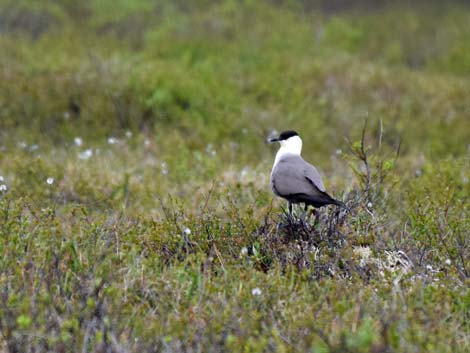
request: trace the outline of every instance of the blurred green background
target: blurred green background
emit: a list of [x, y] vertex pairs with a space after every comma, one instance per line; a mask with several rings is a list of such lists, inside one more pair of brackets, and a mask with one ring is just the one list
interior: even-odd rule
[[404, 140], [403, 150], [441, 157], [462, 154], [468, 149], [469, 128], [470, 18], [467, 2], [414, 2], [358, 1], [131, 1], [0, 1], [0, 126], [3, 140], [20, 136], [32, 143], [39, 138], [58, 146], [78, 135], [89, 140], [109, 136], [124, 136], [125, 131], [142, 132], [158, 142], [166, 152], [176, 144], [181, 148], [205, 148], [209, 142], [218, 149], [230, 142], [240, 144], [242, 158], [253, 163], [267, 155], [263, 145], [265, 136], [273, 129], [298, 129], [308, 140], [307, 148], [320, 154], [330, 153], [341, 145], [343, 136], [359, 131], [366, 116], [376, 124], [381, 119], [385, 127], [387, 143], [399, 134]]

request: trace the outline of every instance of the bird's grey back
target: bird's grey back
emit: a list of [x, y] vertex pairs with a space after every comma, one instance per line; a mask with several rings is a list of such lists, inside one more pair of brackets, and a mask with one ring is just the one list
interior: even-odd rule
[[271, 185], [275, 194], [282, 197], [295, 194], [304, 194], [314, 197], [326, 191], [320, 175], [316, 168], [302, 159], [299, 155], [290, 154], [282, 157], [274, 166], [271, 175]]

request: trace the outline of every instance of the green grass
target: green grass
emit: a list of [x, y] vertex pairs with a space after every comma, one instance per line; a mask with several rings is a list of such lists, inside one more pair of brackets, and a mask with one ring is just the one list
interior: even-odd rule
[[[463, 2], [384, 6], [380, 2], [333, 9], [325, 2], [285, 1], [98, 1], [4, 1], [0, 1], [0, 172], [0, 272], [0, 352], [372, 352], [466, 352], [470, 350], [470, 46], [470, 11]], [[329, 192], [351, 205], [351, 214], [323, 209], [314, 224], [289, 223], [282, 211], [284, 203], [270, 193], [268, 178], [276, 148], [265, 143], [268, 134], [287, 129], [301, 131], [304, 141], [303, 156], [321, 169]]]

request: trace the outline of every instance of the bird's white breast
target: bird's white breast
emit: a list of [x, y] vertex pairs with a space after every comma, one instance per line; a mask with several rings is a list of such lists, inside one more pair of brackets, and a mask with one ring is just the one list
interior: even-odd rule
[[289, 139], [281, 141], [280, 142], [281, 147], [279, 149], [276, 155], [273, 168], [274, 169], [276, 165], [282, 157], [283, 157], [290, 154], [293, 155], [298, 155], [300, 156], [302, 148], [302, 141], [300, 137], [298, 136], [293, 136], [289, 138]]

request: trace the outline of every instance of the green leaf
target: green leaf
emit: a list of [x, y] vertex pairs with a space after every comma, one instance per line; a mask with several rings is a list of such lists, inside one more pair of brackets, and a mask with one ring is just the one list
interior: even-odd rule
[[17, 323], [20, 329], [27, 329], [31, 326], [32, 320], [29, 316], [25, 315], [19, 315], [17, 319]]

